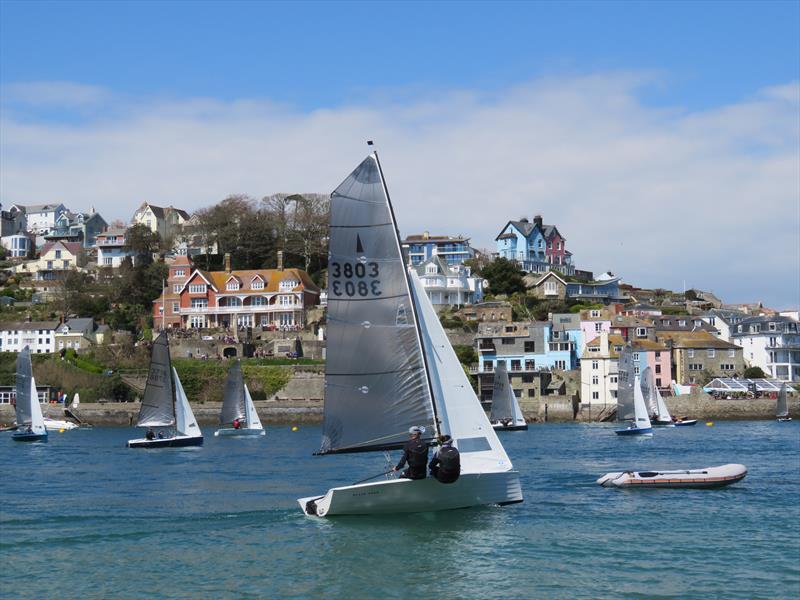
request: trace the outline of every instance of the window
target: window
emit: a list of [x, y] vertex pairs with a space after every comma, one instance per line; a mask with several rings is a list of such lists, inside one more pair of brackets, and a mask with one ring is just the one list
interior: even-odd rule
[[527, 352], [531, 352], [531, 353], [535, 352], [535, 341], [525, 341], [524, 344], [524, 350], [527, 354]]
[[711, 348], [707, 349], [707, 357], [710, 358], [714, 358], [715, 356], [715, 349]]
[[592, 376], [592, 385], [598, 385], [599, 383], [599, 378], [597, 375], [593, 375], [595, 376]]
[[687, 354], [689, 358], [694, 358], [695, 354], [695, 353], [694, 349], [688, 349]]
[[200, 293], [206, 293], [207, 288], [207, 284], [191, 284], [189, 287], [189, 292], [193, 294]]
[[592, 370], [597, 370], [599, 367], [599, 361], [595, 360], [593, 360], [592, 363]]
[[594, 400], [598, 400], [599, 398], [599, 393], [598, 391], [594, 391], [593, 393], [592, 391], [592, 399]]

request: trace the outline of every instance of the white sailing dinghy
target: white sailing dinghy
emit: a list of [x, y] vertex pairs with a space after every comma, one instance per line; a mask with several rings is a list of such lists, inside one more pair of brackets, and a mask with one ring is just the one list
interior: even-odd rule
[[247, 386], [244, 382], [240, 361], [237, 359], [229, 369], [223, 397], [223, 404], [220, 415], [220, 422], [221, 428], [214, 432], [214, 436], [264, 436], [265, 432], [255, 408]]
[[494, 375], [491, 410], [489, 419], [495, 431], [510, 431], [527, 430], [528, 426], [524, 418], [517, 399], [509, 382], [506, 363], [498, 360]]
[[608, 473], [597, 480], [598, 484], [604, 487], [610, 487], [640, 489], [673, 488], [715, 488], [724, 487], [742, 480], [747, 474], [747, 468], [740, 464], [728, 464], [720, 466], [689, 470], [645, 471], [629, 471]]
[[451, 436], [461, 455], [461, 475], [455, 483], [444, 484], [431, 477], [422, 480], [394, 479], [334, 487], [321, 496], [301, 498], [297, 502], [305, 513], [322, 517], [337, 515], [421, 512], [494, 504], [504, 505], [523, 501], [520, 479], [476, 397], [416, 274], [407, 271], [391, 204], [376, 153], [369, 155], [331, 195], [330, 226], [328, 325], [324, 418], [321, 454], [380, 451], [402, 448], [411, 425], [424, 427], [423, 440], [430, 443], [443, 433]]
[[166, 332], [162, 332], [153, 343], [149, 373], [140, 409], [137, 427], [148, 427], [148, 434], [143, 438], [129, 440], [127, 444], [128, 448], [150, 448], [199, 446], [203, 444], [203, 438], [177, 373], [171, 364], [168, 341]]
[[627, 436], [652, 436], [652, 427], [643, 395], [639, 378], [635, 376], [631, 349], [630, 345], [626, 345], [619, 355], [618, 364], [617, 421], [629, 422], [627, 429], [615, 430], [616, 435]]
[[675, 426], [673, 420], [659, 391], [655, 383], [652, 369], [648, 365], [642, 373], [640, 384], [642, 393], [647, 407], [651, 416], [651, 424], [656, 426], [671, 427]]
[[776, 407], [776, 417], [779, 422], [787, 422], [792, 420], [789, 414], [786, 383], [783, 383], [778, 395]]
[[25, 346], [18, 356], [16, 363], [16, 380], [15, 384], [16, 390], [15, 407], [17, 430], [12, 436], [14, 441], [40, 442], [48, 442], [48, 435], [39, 401], [35, 380], [33, 376], [30, 352], [29, 346]]

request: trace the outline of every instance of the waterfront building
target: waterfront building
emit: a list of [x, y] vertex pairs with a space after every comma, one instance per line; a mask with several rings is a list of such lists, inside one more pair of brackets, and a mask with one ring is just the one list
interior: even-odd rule
[[774, 315], [750, 317], [743, 319], [737, 323], [731, 336], [732, 342], [744, 351], [744, 358], [750, 366], [757, 366], [770, 376], [781, 381], [792, 382], [800, 381], [800, 333], [797, 321], [787, 316]]
[[531, 273], [545, 273], [551, 270], [555, 270], [569, 276], [574, 275], [575, 271], [572, 255], [566, 248], [566, 240], [554, 225], [544, 225], [540, 215], [536, 215], [532, 223], [525, 218], [515, 221], [508, 221], [496, 238], [497, 256], [517, 262], [522, 270]]
[[189, 214], [185, 211], [171, 206], [167, 207], [161, 207], [145, 202], [135, 211], [131, 221], [134, 224], [141, 224], [147, 227], [154, 233], [158, 233], [162, 240], [166, 240], [171, 238], [178, 234], [181, 228], [190, 218]]
[[54, 321], [36, 321], [3, 323], [0, 327], [0, 352], [11, 352], [18, 353], [27, 345], [32, 353], [51, 353], [55, 351], [55, 332], [60, 322]]
[[422, 234], [416, 235], [410, 235], [402, 241], [402, 247], [407, 256], [408, 265], [417, 266], [435, 257], [439, 257], [448, 267], [459, 265], [475, 256], [475, 251], [469, 245], [470, 238], [459, 236], [430, 235], [427, 231]]
[[483, 297], [484, 280], [480, 277], [473, 277], [469, 267], [461, 264], [449, 265], [439, 256], [434, 256], [412, 268], [417, 272], [428, 296], [435, 309], [440, 309], [447, 306], [461, 306], [480, 302]]
[[225, 254], [225, 269], [221, 271], [204, 271], [193, 266], [189, 257], [184, 255], [177, 256], [169, 268], [168, 287], [154, 303], [153, 319], [155, 327], [205, 328], [214, 327], [250, 327], [298, 329], [305, 325], [305, 310], [319, 303], [320, 291], [304, 270], [294, 268], [284, 269], [280, 252], [277, 269], [235, 270], [231, 269], [230, 255]]
[[707, 331], [681, 332], [665, 332], [660, 333], [659, 340], [668, 344], [672, 350], [672, 368], [674, 375], [674, 380], [681, 385], [705, 384], [712, 376], [724, 377], [741, 376], [746, 368], [741, 347], [718, 338]]
[[125, 249], [126, 239], [126, 229], [122, 228], [108, 229], [107, 231], [96, 236], [95, 246], [97, 251], [97, 266], [104, 267], [119, 268], [126, 257], [131, 259], [131, 264], [135, 264], [135, 252]]

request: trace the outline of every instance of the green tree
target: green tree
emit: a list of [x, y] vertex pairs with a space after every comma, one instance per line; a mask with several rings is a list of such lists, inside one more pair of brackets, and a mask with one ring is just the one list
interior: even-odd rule
[[515, 263], [504, 258], [499, 258], [494, 261], [482, 269], [481, 275], [489, 281], [489, 288], [493, 295], [502, 294], [510, 295], [516, 292], [524, 293], [526, 289], [523, 279], [524, 273]]

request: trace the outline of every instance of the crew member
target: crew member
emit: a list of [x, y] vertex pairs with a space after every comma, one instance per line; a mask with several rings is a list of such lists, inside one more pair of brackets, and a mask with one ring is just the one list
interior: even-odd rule
[[460, 477], [460, 455], [458, 450], [452, 444], [452, 437], [444, 434], [441, 438], [441, 446], [434, 455], [429, 465], [430, 471], [432, 476], [442, 483], [453, 483]]
[[421, 440], [422, 428], [414, 426], [409, 429], [410, 439], [404, 444], [402, 457], [396, 466], [391, 469], [395, 472], [401, 470], [408, 462], [408, 468], [402, 473], [401, 477], [415, 480], [426, 478], [426, 466], [428, 459], [428, 447], [426, 443]]

